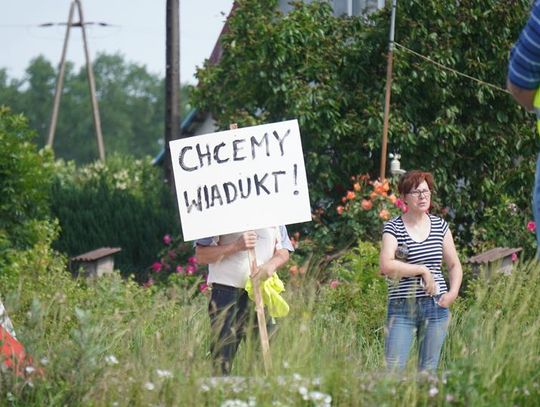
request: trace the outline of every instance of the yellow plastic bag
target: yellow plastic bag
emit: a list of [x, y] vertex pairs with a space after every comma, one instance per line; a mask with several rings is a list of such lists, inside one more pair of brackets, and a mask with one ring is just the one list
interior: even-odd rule
[[[267, 307], [269, 315], [273, 318], [283, 317], [288, 315], [290, 307], [280, 294], [280, 293], [284, 291], [284, 285], [275, 272], [271, 277], [264, 281], [260, 282], [260, 285], [262, 294], [263, 304]], [[245, 289], [248, 293], [249, 298], [254, 301], [254, 295], [253, 291], [252, 280], [248, 279]]]

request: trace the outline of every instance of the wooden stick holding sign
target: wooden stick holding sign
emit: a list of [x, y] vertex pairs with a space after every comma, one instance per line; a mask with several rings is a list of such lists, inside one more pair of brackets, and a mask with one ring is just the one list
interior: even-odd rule
[[[248, 256], [250, 267], [250, 275], [252, 279], [252, 284], [255, 301], [255, 306], [257, 315], [259, 334], [263, 356], [264, 369], [266, 374], [268, 374], [272, 366], [267, 328], [264, 307], [259, 279], [254, 278], [258, 271], [255, 249], [251, 247], [248, 251]], [[238, 129], [237, 123], [234, 123], [229, 126], [230, 130]]]

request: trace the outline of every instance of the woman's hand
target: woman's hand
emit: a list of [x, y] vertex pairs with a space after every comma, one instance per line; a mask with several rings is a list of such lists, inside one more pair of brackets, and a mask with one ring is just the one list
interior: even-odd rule
[[432, 296], [436, 294], [437, 290], [437, 284], [430, 270], [425, 266], [421, 266], [423, 270], [422, 271], [421, 275], [424, 285], [424, 289], [428, 295]]
[[457, 297], [457, 293], [452, 292], [454, 291], [448, 291], [450, 292], [445, 293], [440, 297], [438, 301], [438, 305], [444, 308], [449, 308], [451, 304], [455, 301]]

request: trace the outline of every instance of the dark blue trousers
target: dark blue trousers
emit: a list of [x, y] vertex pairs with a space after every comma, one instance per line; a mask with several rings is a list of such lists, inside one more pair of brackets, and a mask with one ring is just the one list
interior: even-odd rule
[[211, 351], [215, 370], [220, 373], [225, 375], [230, 374], [232, 363], [240, 343], [245, 336], [251, 307], [248, 306], [249, 299], [247, 293], [244, 289], [213, 283], [212, 288], [211, 298], [208, 309], [211, 326]]

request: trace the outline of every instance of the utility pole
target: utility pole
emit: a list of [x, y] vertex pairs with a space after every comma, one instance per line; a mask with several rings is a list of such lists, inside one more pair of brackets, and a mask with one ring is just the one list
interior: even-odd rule
[[177, 139], [181, 137], [180, 116], [179, 110], [180, 100], [180, 80], [179, 65], [180, 61], [179, 50], [179, 6], [179, 0], [167, 0], [166, 7], [166, 73], [165, 88], [166, 96], [165, 100], [166, 104], [165, 109], [165, 160], [164, 165], [165, 177], [170, 186], [174, 188], [174, 184], [170, 151], [169, 142]]
[[380, 178], [381, 182], [383, 182], [385, 178], [386, 161], [388, 137], [390, 106], [390, 102], [392, 79], [393, 57], [394, 43], [395, 23], [397, 0], [392, 0], [391, 20], [389, 38], [387, 61], [386, 89], [385, 96], [385, 108], [384, 113], [383, 134], [381, 146]]
[[[100, 160], [105, 161], [105, 152], [101, 127], [98, 103], [96, 95], [95, 82], [89, 51], [86, 34], [85, 25], [82, 8], [80, 0], [73, 0], [70, 6], [66, 31], [56, 86], [48, 137], [47, 146], [51, 147], [53, 146], [61, 97], [65, 72], [66, 55], [70, 32], [73, 26], [77, 26], [81, 27], [82, 33], [86, 64], [88, 82], [92, 108], [93, 118], [99, 155]], [[73, 23], [73, 15], [76, 6], [79, 14], [79, 23]]]

